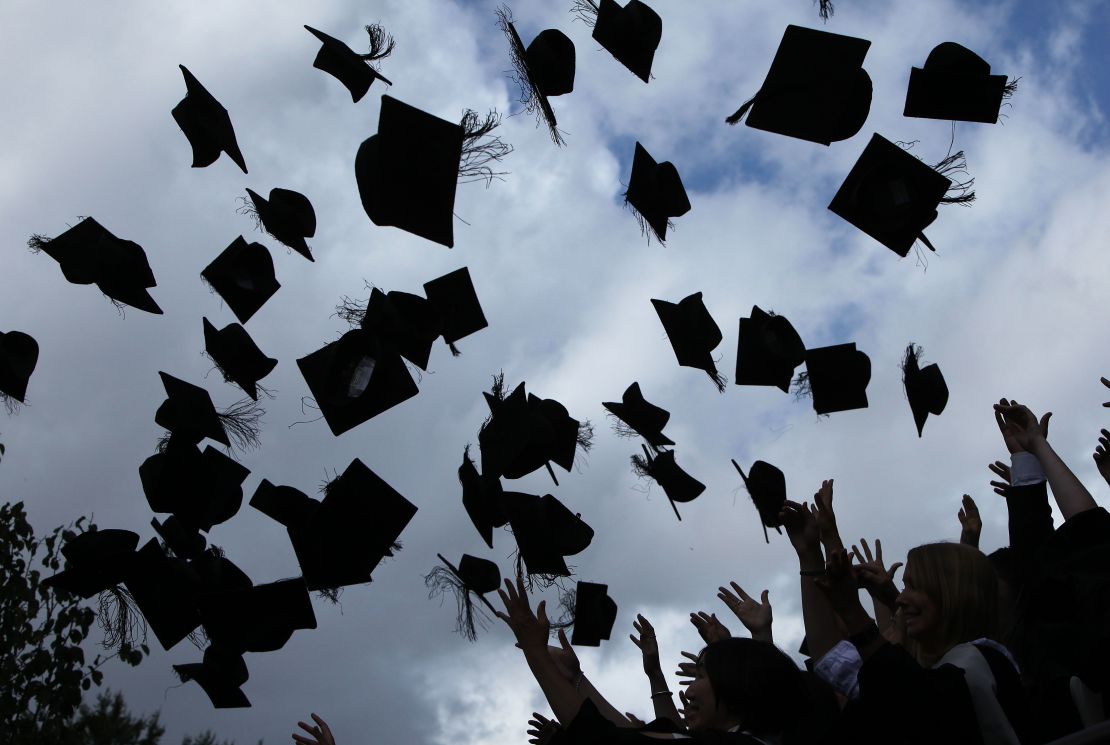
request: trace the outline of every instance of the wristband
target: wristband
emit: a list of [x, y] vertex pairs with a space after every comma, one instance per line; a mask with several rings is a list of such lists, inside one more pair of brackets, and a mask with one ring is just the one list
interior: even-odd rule
[[651, 693], [651, 698], [654, 698], [658, 696], [673, 696], [672, 692], [668, 690], [662, 690], [660, 691], [656, 691]]
[[822, 569], [800, 570], [798, 575], [805, 577], [817, 577], [826, 575], [826, 571], [823, 567]]

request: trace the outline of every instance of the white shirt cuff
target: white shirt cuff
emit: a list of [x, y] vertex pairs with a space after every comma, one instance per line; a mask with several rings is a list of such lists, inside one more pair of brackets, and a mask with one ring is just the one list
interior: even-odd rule
[[1046, 475], [1041, 465], [1035, 456], [1028, 452], [1019, 451], [1011, 454], [1011, 486], [1025, 486], [1040, 483], [1046, 481]]

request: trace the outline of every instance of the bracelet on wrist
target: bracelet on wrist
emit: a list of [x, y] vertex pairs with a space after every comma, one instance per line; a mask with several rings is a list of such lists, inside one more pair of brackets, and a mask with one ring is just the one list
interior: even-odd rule
[[819, 569], [803, 569], [799, 571], [799, 575], [803, 577], [817, 577], [826, 575], [826, 569], [823, 568]]
[[659, 696], [673, 696], [673, 693], [669, 690], [661, 690], [659, 691], [655, 691], [651, 693], [651, 699]]

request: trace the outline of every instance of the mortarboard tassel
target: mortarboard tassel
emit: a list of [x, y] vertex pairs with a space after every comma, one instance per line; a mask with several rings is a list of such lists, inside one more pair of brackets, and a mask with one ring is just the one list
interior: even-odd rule
[[819, 14], [823, 21], [827, 22], [830, 16], [834, 14], [834, 8], [831, 0], [815, 0], [815, 2], [819, 2]]
[[1005, 100], [1011, 98], [1016, 92], [1020, 78], [1015, 78], [1015, 79], [1008, 81], [1003, 88], [1003, 93], [1002, 98]]
[[98, 597], [99, 610], [97, 617], [104, 636], [102, 644], [105, 649], [114, 649], [117, 653], [126, 647], [135, 647], [137, 640], [140, 644], [146, 641], [147, 627], [145, 619], [137, 607], [131, 595], [123, 585], [117, 585], [101, 592]]
[[493, 171], [491, 164], [500, 161], [513, 151], [513, 147], [491, 133], [501, 124], [501, 115], [495, 110], [491, 110], [483, 117], [471, 109], [466, 109], [460, 123], [464, 131], [463, 147], [458, 172], [459, 179], [463, 184], [483, 179], [488, 187], [494, 179], [503, 177], [508, 171]]
[[[968, 204], [976, 199], [976, 194], [972, 188], [974, 184], [974, 178], [968, 175], [964, 151], [960, 150], [953, 154], [948, 156], [934, 166], [933, 169], [952, 180], [952, 185], [944, 197], [940, 200], [940, 204]], [[962, 174], [968, 178], [962, 182], [952, 178], [952, 174]]]
[[217, 413], [218, 418], [235, 446], [241, 451], [257, 449], [261, 444], [260, 435], [261, 421], [266, 412], [257, 401], [252, 400], [248, 397], [235, 402], [222, 412]]
[[547, 105], [544, 97], [528, 73], [528, 67], [523, 55], [526, 51], [512, 26], [513, 21], [511, 12], [507, 6], [503, 5], [496, 9], [499, 27], [509, 41], [510, 57], [514, 70], [514, 76], [520, 91], [519, 101], [526, 112], [537, 115], [537, 127], [542, 120], [547, 127], [553, 142], [560, 147], [566, 144], [555, 123], [554, 114]]
[[370, 46], [368, 52], [357, 56], [369, 62], [376, 62], [389, 56], [395, 48], [395, 42], [392, 36], [386, 32], [380, 24], [372, 24], [364, 27], [369, 37]]
[[740, 108], [730, 116], [726, 118], [726, 122], [730, 125], [737, 125], [757, 100], [759, 93], [752, 97], [742, 104]]
[[599, 6], [592, 0], [574, 0], [571, 13], [588, 26], [592, 28], [596, 23], [597, 17], [599, 13]]

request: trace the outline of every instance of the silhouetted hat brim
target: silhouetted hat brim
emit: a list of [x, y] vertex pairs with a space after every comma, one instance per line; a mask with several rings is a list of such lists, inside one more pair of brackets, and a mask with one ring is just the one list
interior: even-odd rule
[[788, 393], [795, 368], [804, 361], [805, 345], [790, 322], [782, 316], [772, 316], [753, 306], [751, 317], [739, 319], [738, 347], [735, 380], [736, 385], [775, 386]]
[[630, 0], [623, 9], [615, 0], [599, 0], [599, 8], [592, 36], [598, 43], [645, 83], [649, 83], [654, 55], [661, 41], [662, 21], [656, 12], [639, 0]]
[[333, 76], [349, 90], [353, 102], [358, 102], [368, 91], [375, 79], [380, 79], [391, 85], [390, 81], [379, 73], [345, 43], [305, 24], [304, 28], [316, 37], [322, 43], [313, 64], [315, 68]]
[[15, 331], [0, 333], [0, 393], [23, 403], [30, 377], [36, 367], [39, 354], [39, 347], [35, 339], [26, 333]]
[[715, 372], [716, 368], [712, 358], [712, 351], [723, 339], [720, 329], [707, 310], [702, 299], [702, 293], [698, 292], [689, 296], [678, 303], [652, 299], [653, 304], [675, 353], [679, 365]]
[[200, 83], [184, 65], [179, 65], [187, 87], [187, 94], [173, 109], [171, 113], [188, 140], [193, 152], [192, 167], [205, 167], [216, 161], [223, 151], [247, 174], [245, 161], [237, 143], [233, 127], [227, 111]]
[[314, 210], [308, 198], [298, 192], [280, 188], [271, 189], [268, 200], [247, 187], [247, 193], [266, 232], [282, 243], [311, 261], [315, 261], [304, 238], [315, 236], [316, 219]]
[[923, 68], [914, 67], [911, 71], [903, 116], [987, 123], [993, 124], [997, 122], [1007, 83], [1006, 75], [990, 75], [990, 65], [972, 51], [953, 42], [945, 42], [932, 49]]
[[260, 243], [248, 243], [240, 236], [203, 270], [202, 276], [222, 298], [241, 323], [246, 323], [280, 287], [275, 277], [273, 261], [268, 249]]
[[657, 163], [641, 144], [637, 141], [626, 198], [628, 203], [647, 223], [661, 242], [665, 240], [669, 220], [687, 213], [692, 208], [676, 167], [670, 162]]
[[678, 466], [675, 457], [674, 450], [660, 453], [654, 457], [652, 465], [652, 475], [664, 490], [668, 498], [673, 502], [684, 503], [692, 501], [705, 491], [705, 485]]
[[906, 393], [919, 436], [922, 435], [924, 425], [929, 414], [940, 415], [946, 407], [949, 396], [949, 391], [938, 365], [934, 363], [918, 370], [913, 375], [907, 375], [905, 382]]

